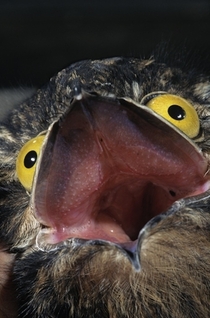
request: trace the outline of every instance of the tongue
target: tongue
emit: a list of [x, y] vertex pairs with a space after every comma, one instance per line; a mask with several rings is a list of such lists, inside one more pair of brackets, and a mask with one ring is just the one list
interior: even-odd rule
[[[36, 217], [44, 225], [53, 230], [54, 236], [53, 242], [58, 242], [70, 237], [76, 237], [88, 239], [102, 239], [123, 242], [136, 238], [141, 227], [148, 218], [160, 213], [175, 201], [180, 198], [201, 193], [207, 190], [208, 184], [204, 176], [208, 165], [198, 150], [189, 140], [166, 123], [144, 106], [138, 106], [124, 100], [118, 101], [86, 95], [80, 100], [75, 100], [71, 106], [71, 110], [60, 120], [54, 123], [49, 130], [41, 157], [38, 163], [31, 203]], [[146, 220], [144, 213], [148, 214]], [[145, 208], [146, 212], [141, 210]]]

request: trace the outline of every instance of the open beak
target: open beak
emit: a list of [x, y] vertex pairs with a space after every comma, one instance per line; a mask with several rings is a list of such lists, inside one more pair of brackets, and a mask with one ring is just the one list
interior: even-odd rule
[[140, 266], [139, 251], [142, 238], [146, 229], [167, 216], [166, 211], [178, 200], [203, 193], [209, 189], [209, 182], [205, 174], [207, 170], [207, 161], [198, 147], [184, 134], [152, 110], [129, 99], [123, 98], [109, 98], [83, 92], [75, 96], [68, 110], [56, 121], [49, 128], [38, 160], [31, 197], [31, 207], [35, 216], [42, 226], [42, 230], [39, 234], [39, 243], [57, 244], [66, 240], [77, 240], [86, 244], [106, 244], [117, 245], [129, 258], [137, 270]]

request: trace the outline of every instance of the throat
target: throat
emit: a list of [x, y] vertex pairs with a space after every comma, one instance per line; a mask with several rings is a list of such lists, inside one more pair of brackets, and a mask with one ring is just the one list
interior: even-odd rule
[[[88, 240], [104, 240], [116, 243], [128, 243], [136, 240], [140, 231], [147, 222], [152, 218], [167, 209], [174, 201], [174, 199], [169, 192], [145, 180], [140, 180], [137, 176], [120, 175], [116, 173], [116, 176], [113, 176], [106, 182], [98, 190], [93, 192], [89, 197], [76, 208], [72, 207], [69, 211], [62, 211], [61, 219], [54, 228], [45, 227], [45, 234], [49, 230], [48, 242], [52, 244], [71, 238], [80, 238]], [[58, 214], [58, 211], [51, 208], [51, 215]]]

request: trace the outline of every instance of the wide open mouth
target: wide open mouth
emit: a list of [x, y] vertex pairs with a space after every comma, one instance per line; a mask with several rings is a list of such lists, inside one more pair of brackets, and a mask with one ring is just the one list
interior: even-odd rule
[[110, 99], [91, 95], [83, 94], [82, 98], [75, 99], [71, 105], [71, 109], [59, 120], [50, 127], [37, 167], [32, 194], [31, 205], [36, 217], [43, 226], [48, 243], [57, 243], [70, 238], [79, 238], [89, 240], [105, 240], [113, 243], [128, 244], [136, 240], [141, 229], [151, 218], [167, 210], [173, 202], [181, 198], [202, 193], [208, 189], [209, 184], [204, 176], [207, 169], [207, 163], [199, 150], [187, 137], [146, 107], [124, 99]]

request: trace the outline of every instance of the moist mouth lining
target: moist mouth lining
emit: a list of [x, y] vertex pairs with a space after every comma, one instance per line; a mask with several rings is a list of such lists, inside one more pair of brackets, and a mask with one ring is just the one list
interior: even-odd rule
[[175, 200], [168, 190], [156, 185], [145, 179], [140, 179], [134, 176], [130, 177], [126, 176], [125, 180], [120, 184], [113, 186], [113, 177], [111, 183], [113, 189], [103, 190], [101, 196], [98, 200], [98, 202], [95, 206], [96, 210], [95, 216], [96, 223], [101, 224], [101, 228], [105, 228], [107, 233], [112, 241], [115, 240], [122, 243], [124, 237], [119, 235], [123, 231], [127, 238], [127, 241], [135, 241], [138, 237], [140, 231], [149, 220], [155, 216], [167, 210]]
[[145, 107], [131, 102], [98, 97], [84, 94], [79, 100], [75, 99], [70, 109], [62, 118], [51, 125], [38, 161], [31, 200], [31, 204], [35, 216], [40, 223], [45, 226], [45, 232], [49, 231], [48, 240], [52, 243], [57, 243], [73, 237], [91, 240], [99, 239], [119, 243], [131, 242], [136, 240], [141, 229], [152, 217], [164, 212], [178, 199], [202, 193], [208, 189], [207, 180], [204, 176], [207, 169], [207, 162], [197, 147], [184, 135]]

